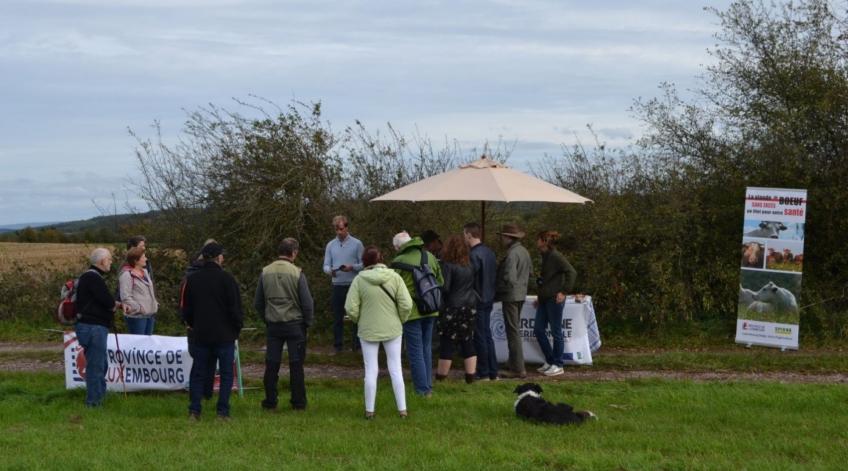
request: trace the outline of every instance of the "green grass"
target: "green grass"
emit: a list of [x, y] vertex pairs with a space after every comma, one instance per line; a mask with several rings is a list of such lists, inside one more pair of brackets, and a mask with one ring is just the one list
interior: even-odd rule
[[381, 379], [376, 421], [364, 421], [360, 381], [308, 381], [309, 409], [305, 412], [265, 413], [259, 409], [260, 391], [249, 391], [243, 399], [233, 398], [231, 423], [212, 421], [212, 403], [205, 403], [204, 420], [196, 424], [186, 420], [187, 397], [184, 393], [109, 395], [104, 409], [92, 410], [83, 408], [83, 391], [65, 391], [60, 374], [4, 374], [0, 380], [0, 443], [4, 469], [58, 468], [67, 469], [223, 469], [228, 468], [355, 469], [843, 469], [847, 458], [848, 388], [843, 385], [824, 385], [729, 382], [700, 383], [683, 381], [647, 380], [619, 382], [546, 383], [546, 396], [596, 411], [601, 420], [578, 427], [537, 426], [515, 419], [512, 410], [514, 382], [437, 385], [435, 396], [428, 400], [409, 396], [410, 419], [403, 421], [396, 417], [389, 383]]
[[788, 324], [799, 324], [800, 313], [787, 310], [768, 312], [757, 312], [747, 309], [747, 306], [739, 305], [737, 312], [738, 318], [747, 320]]
[[[843, 348], [816, 349], [782, 352], [778, 350], [758, 347], [749, 349], [742, 346], [729, 345], [719, 348], [702, 348], [690, 350], [640, 349], [623, 349], [603, 348], [593, 356], [594, 364], [586, 367], [568, 367], [574, 369], [598, 371], [629, 371], [646, 370], [650, 371], [754, 373], [779, 372], [810, 374], [824, 374], [843, 373], [848, 371], [848, 355]], [[325, 365], [350, 368], [361, 368], [362, 362], [361, 354], [349, 352], [333, 356], [307, 349], [306, 365]], [[27, 350], [0, 351], [0, 362], [13, 362], [17, 360], [48, 361], [62, 361], [63, 357], [57, 338], [53, 338], [57, 346], [57, 351]], [[264, 352], [260, 351], [261, 343], [241, 343], [241, 359], [243, 364], [264, 364]], [[460, 364], [461, 359], [455, 359], [455, 366]]]

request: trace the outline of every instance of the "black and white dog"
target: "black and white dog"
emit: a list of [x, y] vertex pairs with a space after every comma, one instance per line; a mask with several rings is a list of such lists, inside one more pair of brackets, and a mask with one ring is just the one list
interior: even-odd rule
[[562, 403], [554, 404], [545, 400], [541, 397], [542, 387], [535, 383], [524, 383], [515, 388], [514, 393], [519, 395], [514, 405], [516, 415], [523, 419], [537, 422], [555, 424], [579, 424], [591, 418], [598, 418], [590, 411], [574, 411], [572, 406]]

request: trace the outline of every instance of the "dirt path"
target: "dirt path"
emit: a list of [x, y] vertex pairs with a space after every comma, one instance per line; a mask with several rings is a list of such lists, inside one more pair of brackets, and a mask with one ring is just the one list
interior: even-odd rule
[[[602, 370], [589, 367], [566, 367], [566, 373], [553, 379], [534, 372], [528, 375], [528, 380], [537, 381], [620, 381], [636, 379], [650, 379], [654, 378], [680, 380], [705, 381], [762, 381], [790, 383], [848, 384], [848, 374], [842, 373], [809, 374], [798, 372], [744, 372], [722, 371], [678, 371], [656, 370]], [[62, 345], [55, 343], [32, 343], [0, 342], [0, 372], [18, 372], [22, 371], [63, 372]], [[360, 379], [363, 373], [362, 367], [335, 365], [325, 361], [323, 364], [305, 367], [306, 378], [325, 379]], [[264, 365], [257, 363], [249, 363], [242, 366], [246, 378], [253, 380], [261, 380]], [[330, 354], [330, 348], [315, 347], [310, 349], [311, 354], [323, 356]], [[455, 369], [451, 372], [451, 381], [462, 381], [462, 372]], [[616, 355], [629, 354], [626, 350], [614, 350]], [[288, 375], [285, 363], [281, 370], [281, 376]], [[643, 355], [645, 352], [633, 351], [632, 355]], [[344, 358], [346, 364], [351, 364], [350, 358]], [[386, 371], [382, 370], [380, 375], [387, 375]], [[520, 381], [516, 379], [508, 381]]]

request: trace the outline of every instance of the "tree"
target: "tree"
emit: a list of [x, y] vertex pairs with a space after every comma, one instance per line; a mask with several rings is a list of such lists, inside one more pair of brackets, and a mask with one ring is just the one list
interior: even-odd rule
[[184, 127], [184, 136], [177, 145], [168, 146], [162, 140], [156, 123], [157, 141], [138, 139], [137, 158], [144, 177], [139, 189], [141, 196], [153, 207], [162, 213], [167, 230], [156, 236], [165, 244], [182, 248], [193, 254], [204, 239], [212, 237], [226, 244], [230, 251], [240, 254], [242, 260], [251, 262], [273, 255], [277, 241], [283, 234], [300, 239], [304, 251], [314, 253], [320, 244], [314, 237], [316, 225], [323, 224], [331, 189], [339, 183], [340, 161], [334, 151], [335, 137], [321, 118], [320, 104], [306, 105], [296, 103], [271, 115], [260, 107], [239, 103], [262, 115], [255, 119], [211, 105], [191, 113]]
[[[716, 62], [706, 69], [701, 88], [693, 99], [683, 100], [672, 85], [662, 84], [662, 97], [636, 102], [633, 109], [649, 129], [634, 148], [614, 154], [599, 145], [590, 151], [577, 147], [542, 168], [552, 180], [584, 187], [587, 195], [598, 202], [590, 221], [581, 221], [576, 225], [593, 224], [601, 230], [598, 243], [611, 250], [625, 249], [625, 258], [630, 260], [630, 271], [622, 260], [608, 261], [595, 259], [601, 272], [618, 280], [620, 305], [610, 307], [622, 318], [635, 311], [652, 324], [721, 314], [728, 320], [735, 318], [734, 300], [738, 277], [738, 248], [742, 214], [741, 200], [746, 186], [807, 188], [810, 202], [806, 231], [804, 299], [830, 298], [842, 291], [848, 254], [841, 248], [848, 224], [848, 120], [848, 25], [844, 16], [845, 2], [836, 10], [826, 0], [807, 0], [777, 4], [751, 0], [733, 2], [727, 10], [708, 9], [720, 19], [719, 45], [711, 53]], [[848, 305], [829, 304], [830, 311], [806, 311], [801, 322], [829, 323], [831, 332], [848, 336], [848, 325], [839, 315]], [[614, 293], [617, 289], [596, 279], [599, 289]]]

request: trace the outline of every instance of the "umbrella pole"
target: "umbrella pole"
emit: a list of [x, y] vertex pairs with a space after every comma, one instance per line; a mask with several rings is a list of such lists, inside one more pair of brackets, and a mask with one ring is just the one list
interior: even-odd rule
[[481, 201], [481, 241], [484, 242], [485, 240], [485, 205], [486, 207], [485, 201]]

